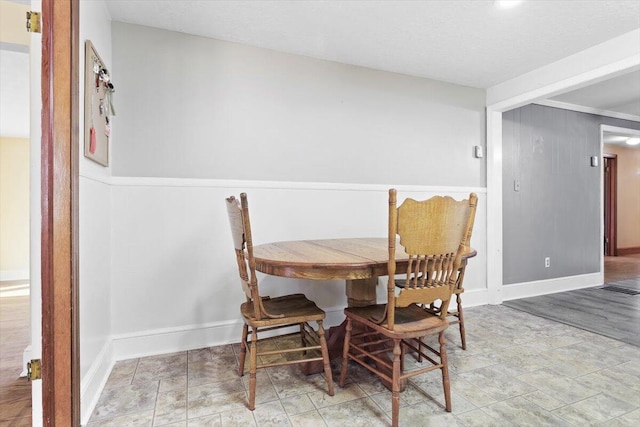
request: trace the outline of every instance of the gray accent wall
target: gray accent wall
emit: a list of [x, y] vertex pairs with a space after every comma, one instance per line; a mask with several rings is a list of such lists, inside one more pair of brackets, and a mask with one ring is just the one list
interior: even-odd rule
[[[600, 124], [640, 129], [640, 123], [532, 104], [503, 113], [503, 281], [505, 285], [600, 272], [600, 224], [602, 216], [600, 211], [601, 193]], [[590, 156], [599, 157], [599, 167], [590, 166]], [[550, 257], [550, 267], [545, 268], [545, 257]], [[515, 191], [514, 181], [519, 181], [519, 191]]]
[[113, 42], [112, 76], [116, 89], [114, 101], [117, 114], [113, 121], [112, 173], [116, 176], [229, 179], [273, 181], [435, 185], [485, 187], [486, 161], [473, 157], [473, 145], [485, 145], [485, 90], [316, 59], [158, 29], [114, 22], [112, 26]]

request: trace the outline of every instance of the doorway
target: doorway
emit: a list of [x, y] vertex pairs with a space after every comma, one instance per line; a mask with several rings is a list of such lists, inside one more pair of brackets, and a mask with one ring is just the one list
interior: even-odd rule
[[3, 17], [3, 30], [0, 34], [0, 397], [0, 425], [32, 425], [32, 388], [26, 377], [25, 361], [28, 357], [28, 349], [31, 342], [31, 287], [40, 285], [38, 280], [32, 280], [30, 235], [31, 231], [30, 213], [32, 209], [30, 191], [32, 176], [31, 172], [33, 155], [30, 122], [30, 70], [32, 38], [24, 26], [26, 12], [31, 8], [24, 2], [0, 0], [0, 13]]
[[640, 143], [633, 145], [635, 138], [640, 138], [640, 130], [602, 125], [603, 192], [603, 246], [604, 260], [603, 265], [604, 283], [626, 280], [640, 277], [640, 229], [636, 220], [640, 215], [640, 194], [637, 190], [640, 185], [638, 172], [640, 168]]
[[604, 256], [617, 256], [617, 154], [603, 153], [604, 197]]

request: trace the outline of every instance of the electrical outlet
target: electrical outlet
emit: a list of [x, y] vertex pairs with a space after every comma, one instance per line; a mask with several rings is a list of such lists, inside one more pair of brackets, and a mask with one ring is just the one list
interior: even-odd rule
[[545, 268], [549, 268], [550, 266], [550, 257], [545, 257]]
[[514, 179], [514, 191], [519, 192], [520, 190], [520, 180], [516, 179], [515, 181]]

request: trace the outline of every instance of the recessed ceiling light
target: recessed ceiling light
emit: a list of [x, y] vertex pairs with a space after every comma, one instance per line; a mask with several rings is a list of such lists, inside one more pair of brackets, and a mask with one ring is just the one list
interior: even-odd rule
[[509, 9], [514, 7], [518, 5], [523, 1], [521, 0], [495, 0], [494, 4], [497, 8], [502, 9]]
[[626, 140], [626, 144], [629, 145], [633, 146], [638, 145], [640, 144], [640, 137], [631, 137], [633, 138], [629, 138]]

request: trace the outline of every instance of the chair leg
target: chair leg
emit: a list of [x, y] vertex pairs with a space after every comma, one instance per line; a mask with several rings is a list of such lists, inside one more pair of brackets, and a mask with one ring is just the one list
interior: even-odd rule
[[343, 350], [343, 356], [342, 367], [340, 376], [339, 385], [341, 388], [344, 387], [347, 373], [348, 365], [349, 342], [351, 337], [352, 327], [352, 320], [349, 318], [347, 318], [346, 332], [345, 334]]
[[250, 353], [250, 368], [249, 391], [249, 409], [254, 411], [255, 407], [256, 378], [257, 366], [257, 329], [253, 327], [251, 336]]
[[[305, 325], [304, 323], [300, 323], [300, 329], [301, 345], [306, 348], [308, 345], [305, 336], [306, 331], [305, 330]], [[303, 357], [307, 355], [307, 351], [305, 349], [302, 353]]]
[[327, 383], [328, 389], [328, 394], [333, 397], [334, 394], [333, 381], [327, 344], [325, 334], [325, 332], [323, 328], [322, 321], [317, 321], [318, 327], [318, 333], [320, 341], [324, 367], [324, 371]]
[[446, 349], [446, 342], [444, 332], [445, 331], [439, 332], [440, 354], [442, 369], [441, 367], [444, 393], [445, 397], [445, 408], [447, 412], [452, 412], [451, 403], [450, 384], [449, 377], [447, 356]]
[[248, 333], [248, 325], [244, 324], [242, 332], [241, 343], [240, 353], [240, 357], [238, 371], [239, 376], [244, 376], [244, 369], [247, 347], [246, 349], [246, 344]]
[[401, 343], [401, 339], [394, 339], [393, 358], [392, 388], [392, 427], [397, 427], [399, 422], [398, 420], [399, 416], [400, 396], [400, 386], [401, 364], [401, 355], [402, 357]]
[[466, 350], [466, 336], [464, 322], [463, 310], [462, 306], [461, 295], [457, 293], [457, 307], [459, 323], [459, 327], [461, 339], [461, 345], [463, 350]]

